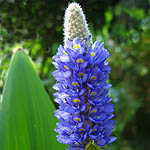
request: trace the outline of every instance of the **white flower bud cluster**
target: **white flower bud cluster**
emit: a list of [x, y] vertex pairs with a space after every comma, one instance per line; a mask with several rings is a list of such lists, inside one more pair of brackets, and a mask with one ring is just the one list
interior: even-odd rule
[[86, 38], [87, 40], [87, 44], [89, 45], [90, 43], [91, 45], [92, 39], [88, 37], [91, 36], [90, 32], [88, 28], [88, 25], [86, 21], [85, 16], [83, 13], [83, 11], [79, 4], [75, 2], [74, 2], [70, 4], [69, 3], [68, 7], [65, 12], [64, 25], [64, 41], [69, 40], [73, 41], [74, 37], [75, 38], [81, 39], [79, 40], [82, 41]]

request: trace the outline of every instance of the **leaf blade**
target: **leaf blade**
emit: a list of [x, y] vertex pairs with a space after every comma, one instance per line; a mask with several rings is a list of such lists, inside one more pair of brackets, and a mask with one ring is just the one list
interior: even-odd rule
[[57, 121], [53, 115], [54, 107], [47, 94], [39, 78], [34, 70], [28, 57], [23, 51], [17, 51], [12, 60], [9, 71], [3, 94], [2, 104], [0, 112], [0, 149], [7, 150], [34, 150], [32, 149], [39, 150], [44, 150], [65, 149], [64, 146], [56, 141], [56, 135], [54, 131], [55, 125]]

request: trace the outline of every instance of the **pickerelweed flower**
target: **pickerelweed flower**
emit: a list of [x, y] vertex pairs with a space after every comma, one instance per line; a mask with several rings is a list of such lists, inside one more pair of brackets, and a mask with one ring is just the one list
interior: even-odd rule
[[55, 116], [61, 121], [57, 125], [56, 132], [60, 134], [57, 137], [58, 141], [65, 144], [69, 144], [71, 146], [67, 150], [83, 150], [88, 143], [92, 141], [99, 146], [104, 146], [116, 140], [116, 137], [111, 137], [112, 130], [114, 127], [115, 122], [111, 119], [114, 117], [113, 113], [114, 109], [114, 105], [110, 103], [112, 99], [108, 95], [108, 88], [112, 86], [106, 82], [109, 77], [110, 68], [106, 60], [109, 56], [109, 52], [104, 48], [104, 44], [97, 40], [93, 45], [91, 37], [83, 12], [81, 8], [76, 2], [69, 4], [69, 5], [66, 11], [65, 18], [64, 29], [65, 35], [64, 42], [64, 46], [60, 46], [57, 53], [53, 58], [54, 62], [53, 63], [57, 69], [53, 73], [53, 75], [57, 81], [53, 88], [59, 91], [54, 94], [55, 98], [56, 96], [55, 102], [59, 103], [59, 109], [55, 111]]

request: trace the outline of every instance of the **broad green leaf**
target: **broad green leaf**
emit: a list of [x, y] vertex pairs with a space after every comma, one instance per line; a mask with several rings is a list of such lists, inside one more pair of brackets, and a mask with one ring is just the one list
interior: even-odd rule
[[65, 146], [57, 142], [56, 137], [54, 130], [57, 121], [53, 115], [54, 107], [47, 94], [39, 78], [34, 70], [32, 65], [27, 55], [22, 51], [17, 51], [13, 56], [9, 70], [7, 79], [3, 93], [2, 103], [0, 113], [0, 150], [64, 150]]

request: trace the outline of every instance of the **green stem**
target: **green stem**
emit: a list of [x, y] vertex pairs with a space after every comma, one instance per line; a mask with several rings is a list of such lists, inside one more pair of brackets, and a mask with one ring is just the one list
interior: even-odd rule
[[90, 141], [86, 146], [84, 150], [100, 150], [100, 147], [95, 144], [94, 145], [94, 141]]

